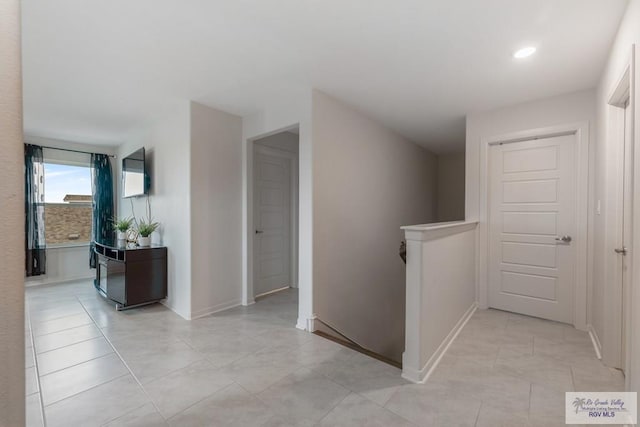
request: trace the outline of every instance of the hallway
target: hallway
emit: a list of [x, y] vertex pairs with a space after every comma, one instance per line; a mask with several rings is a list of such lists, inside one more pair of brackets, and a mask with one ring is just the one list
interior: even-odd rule
[[625, 381], [620, 372], [603, 366], [595, 356], [588, 335], [565, 325], [494, 310], [477, 311], [459, 335], [428, 382], [423, 385], [409, 384], [400, 377], [400, 370], [319, 337], [294, 329], [298, 293], [293, 289], [271, 295], [248, 307], [240, 307], [192, 321], [184, 320], [160, 304], [118, 313], [96, 293], [88, 281], [67, 284], [27, 288], [28, 318], [26, 329], [28, 426], [41, 426], [41, 398], [47, 426], [92, 425], [259, 426], [549, 426], [564, 425], [564, 392], [574, 390], [622, 390]]

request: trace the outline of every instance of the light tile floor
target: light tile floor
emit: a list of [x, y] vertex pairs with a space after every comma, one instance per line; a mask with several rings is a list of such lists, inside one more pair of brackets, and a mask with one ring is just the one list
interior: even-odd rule
[[426, 385], [413, 385], [401, 379], [399, 370], [319, 337], [295, 329], [298, 295], [293, 289], [274, 294], [249, 307], [240, 307], [193, 321], [184, 320], [160, 304], [121, 312], [97, 295], [88, 281], [26, 289], [27, 299], [27, 413], [29, 426], [103, 426], [446, 426], [564, 426], [564, 392], [574, 390], [619, 390], [624, 386], [621, 372], [604, 367], [596, 358], [588, 336], [566, 325], [494, 310], [478, 311], [459, 335]]

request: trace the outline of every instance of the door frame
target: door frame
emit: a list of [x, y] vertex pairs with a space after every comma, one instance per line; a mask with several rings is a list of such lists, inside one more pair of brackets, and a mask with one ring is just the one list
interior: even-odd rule
[[[253, 217], [253, 202], [254, 180], [253, 176], [254, 162], [254, 149], [256, 141], [283, 132], [295, 130], [302, 133], [300, 122], [244, 139], [246, 152], [244, 177], [246, 188], [244, 195], [244, 208], [243, 213], [244, 217], [243, 238], [243, 270], [242, 293], [242, 305], [247, 306], [255, 303], [253, 259], [254, 255], [254, 240], [253, 236], [255, 228]], [[295, 193], [295, 198], [298, 209], [295, 213], [296, 225], [300, 222], [299, 207], [300, 202], [299, 193], [299, 161], [301, 145], [301, 139], [299, 136], [298, 151], [295, 161], [295, 172], [290, 175], [296, 177], [295, 186], [291, 186], [291, 191]], [[290, 264], [296, 268], [296, 286], [299, 287], [300, 261], [299, 252], [300, 248], [299, 241], [299, 224], [295, 231], [295, 263], [293, 257]], [[297, 325], [298, 328], [306, 329]]]
[[576, 135], [576, 152], [578, 160], [576, 165], [577, 189], [576, 205], [577, 229], [576, 244], [576, 256], [573, 310], [573, 325], [580, 330], [587, 331], [587, 297], [588, 281], [590, 277], [588, 273], [588, 249], [592, 236], [588, 233], [589, 191], [589, 122], [578, 122], [555, 126], [531, 129], [481, 138], [480, 155], [480, 216], [478, 232], [478, 269], [477, 296], [479, 308], [488, 309], [489, 275], [489, 246], [490, 242], [488, 222], [489, 212], [489, 147], [496, 144], [532, 140], [567, 135]]
[[[626, 351], [625, 362], [626, 385], [628, 391], [631, 381], [636, 382], [640, 365], [634, 359], [637, 348], [640, 321], [631, 306], [636, 305], [640, 295], [636, 278], [640, 276], [640, 254], [634, 250], [634, 243], [640, 241], [640, 231], [637, 226], [640, 222], [640, 198], [633, 196], [631, 211], [631, 230], [630, 255], [625, 259], [628, 265], [629, 287], [623, 296], [622, 276], [619, 271], [618, 257], [611, 252], [619, 243], [619, 231], [623, 228], [620, 220], [624, 198], [623, 189], [624, 175], [614, 170], [607, 175], [615, 189], [611, 207], [615, 215], [606, 219], [607, 240], [605, 242], [605, 281], [613, 283], [611, 292], [604, 292], [603, 341], [603, 362], [608, 365], [621, 368], [623, 343]], [[635, 108], [636, 97], [640, 96], [636, 84], [638, 73], [635, 64], [636, 46], [632, 45], [628, 57], [616, 82], [610, 89], [607, 100], [605, 129], [607, 141], [616, 141], [612, 145], [617, 166], [624, 160], [624, 145], [625, 135], [620, 133], [620, 123], [625, 123], [625, 109], [623, 105], [627, 99], [632, 119], [630, 125], [631, 140], [633, 145], [632, 159], [633, 169], [631, 180], [635, 193], [640, 186], [640, 134], [634, 130], [639, 122], [640, 110]], [[618, 314], [623, 311], [624, 318]], [[622, 126], [623, 133], [626, 128]]]
[[[253, 141], [253, 160], [252, 169], [255, 170], [256, 151], [260, 151], [268, 155], [289, 160], [290, 172], [290, 198], [289, 231], [290, 235], [289, 250], [289, 272], [290, 282], [289, 287], [298, 288], [298, 208], [298, 153], [295, 153], [259, 144], [259, 139]], [[255, 245], [252, 245], [250, 256], [255, 257]], [[252, 289], [255, 281], [255, 269], [254, 267], [252, 281]], [[251, 214], [253, 219], [255, 219], [255, 203]], [[253, 189], [252, 193], [255, 198], [255, 182], [252, 183]], [[254, 182], [256, 177], [252, 172]], [[254, 292], [253, 299], [256, 297], [254, 288]], [[256, 234], [253, 234], [254, 239]]]
[[[610, 283], [603, 295], [604, 312], [603, 321], [602, 353], [604, 364], [618, 368], [622, 368], [622, 352], [623, 340], [628, 343], [628, 339], [622, 336], [624, 323], [629, 330], [629, 310], [624, 309], [628, 296], [623, 295], [622, 273], [620, 269], [620, 255], [614, 253], [613, 249], [622, 245], [624, 205], [624, 185], [625, 173], [624, 169], [625, 155], [625, 120], [626, 108], [633, 108], [632, 95], [632, 61], [629, 61], [610, 93], [606, 107], [606, 140], [611, 149], [610, 153], [614, 167], [608, 169], [607, 174], [612, 186], [615, 190], [607, 201], [607, 206], [612, 215], [606, 219], [606, 237], [604, 249], [605, 275], [605, 283]], [[626, 260], [629, 266], [628, 274], [633, 275], [633, 256], [628, 256]], [[616, 313], [624, 313], [625, 319], [621, 316]], [[630, 254], [634, 254], [631, 246]]]

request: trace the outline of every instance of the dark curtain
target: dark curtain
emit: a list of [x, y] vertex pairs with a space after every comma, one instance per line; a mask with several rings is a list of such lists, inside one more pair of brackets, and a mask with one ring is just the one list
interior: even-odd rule
[[35, 276], [45, 274], [46, 258], [45, 225], [44, 222], [44, 171], [43, 152], [42, 147], [34, 145], [25, 144], [25, 211], [26, 217], [25, 224], [26, 276]]
[[97, 257], [94, 251], [95, 242], [109, 243], [113, 238], [113, 226], [112, 221], [114, 217], [114, 207], [113, 178], [110, 160], [108, 155], [100, 154], [91, 154], [92, 183], [92, 238], [90, 246], [90, 268], [96, 268], [97, 264]]

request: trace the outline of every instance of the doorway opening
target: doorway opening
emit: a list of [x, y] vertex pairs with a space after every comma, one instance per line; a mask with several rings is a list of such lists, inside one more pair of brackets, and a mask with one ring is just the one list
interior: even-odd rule
[[576, 146], [576, 134], [570, 134], [491, 145], [489, 167], [490, 174], [489, 189], [489, 307], [565, 323], [573, 323], [576, 258], [576, 240], [578, 229], [575, 221], [577, 205]]
[[[520, 131], [483, 139], [481, 144], [480, 181], [479, 264], [478, 299], [480, 308], [492, 307], [571, 324], [577, 329], [587, 331], [588, 209], [589, 123], [575, 123]], [[555, 310], [556, 299], [568, 313]]]
[[254, 300], [258, 302], [267, 295], [282, 293], [282, 297], [297, 300], [298, 276], [298, 217], [299, 197], [298, 172], [299, 130], [297, 126], [252, 141], [250, 148], [253, 153], [253, 160], [250, 164], [252, 171], [252, 208], [250, 212], [253, 219], [253, 230], [249, 230], [253, 241], [252, 251], [249, 255], [253, 263], [252, 286]]

